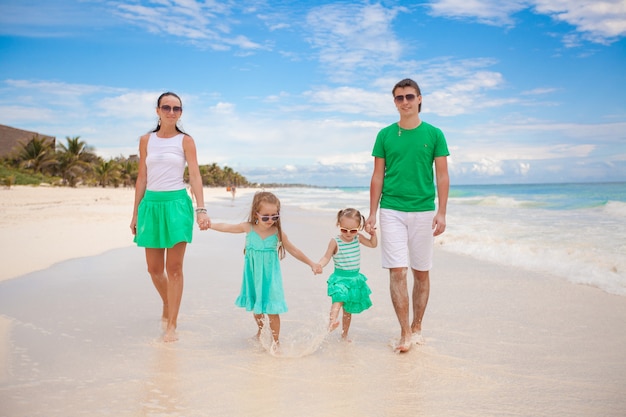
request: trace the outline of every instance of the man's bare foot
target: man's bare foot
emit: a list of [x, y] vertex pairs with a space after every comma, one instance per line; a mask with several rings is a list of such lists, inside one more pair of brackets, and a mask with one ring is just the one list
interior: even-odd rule
[[411, 349], [412, 343], [410, 337], [409, 339], [401, 338], [398, 342], [394, 349], [395, 354], [396, 353], [405, 353], [409, 351]]
[[328, 328], [328, 331], [329, 333], [337, 329], [340, 324], [337, 320], [336, 322], [331, 322]]
[[421, 333], [421, 331], [416, 332], [412, 333], [411, 342], [414, 344], [421, 345], [425, 344], [425, 340]]

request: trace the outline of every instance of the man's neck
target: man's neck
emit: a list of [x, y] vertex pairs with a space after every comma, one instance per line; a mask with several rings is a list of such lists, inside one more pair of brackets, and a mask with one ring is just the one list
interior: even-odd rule
[[398, 123], [399, 126], [404, 129], [412, 129], [416, 128], [421, 124], [421, 120], [418, 113], [418, 115], [407, 117], [401, 117]]

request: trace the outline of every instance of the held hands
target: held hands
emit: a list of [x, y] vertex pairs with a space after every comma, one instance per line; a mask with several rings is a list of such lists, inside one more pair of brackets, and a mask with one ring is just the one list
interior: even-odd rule
[[366, 223], [365, 227], [364, 228], [365, 232], [373, 236], [376, 235], [376, 226], [375, 228], [372, 224]]
[[321, 264], [317, 263], [318, 264], [313, 264], [311, 267], [312, 271], [314, 274], [315, 275], [320, 274], [323, 272], [323, 268], [322, 268]]
[[206, 230], [210, 228], [211, 226], [211, 221], [206, 212], [198, 212], [196, 216], [197, 218], [197, 223], [201, 231], [202, 230]]

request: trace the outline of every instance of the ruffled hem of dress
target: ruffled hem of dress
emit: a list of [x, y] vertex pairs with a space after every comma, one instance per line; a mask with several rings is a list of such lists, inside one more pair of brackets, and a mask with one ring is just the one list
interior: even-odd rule
[[286, 303], [282, 301], [278, 301], [263, 303], [257, 302], [249, 298], [240, 296], [236, 299], [235, 304], [237, 306], [243, 308], [256, 314], [279, 314], [286, 313], [288, 310]]

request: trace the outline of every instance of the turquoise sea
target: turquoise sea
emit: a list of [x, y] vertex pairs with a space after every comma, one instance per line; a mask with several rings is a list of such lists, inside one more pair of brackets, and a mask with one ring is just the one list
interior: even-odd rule
[[[612, 294], [626, 296], [626, 182], [614, 183], [483, 185], [467, 185], [451, 186], [447, 218], [447, 231], [435, 241], [444, 250], [465, 254], [479, 259], [551, 274], [578, 284], [590, 285]], [[369, 207], [369, 188], [363, 187], [304, 188], [281, 188], [278, 193], [283, 203], [295, 205], [305, 209], [328, 212], [329, 222], [333, 222], [336, 211], [347, 206], [357, 207], [367, 218]]]

